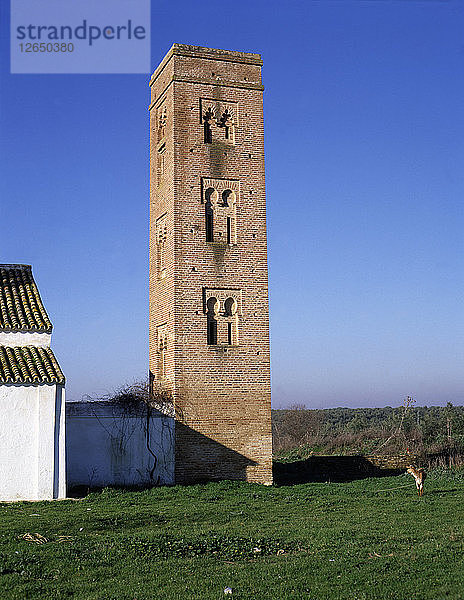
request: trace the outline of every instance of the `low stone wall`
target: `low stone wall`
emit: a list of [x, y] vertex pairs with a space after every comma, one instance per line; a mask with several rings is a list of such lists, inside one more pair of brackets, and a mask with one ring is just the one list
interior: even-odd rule
[[66, 423], [67, 487], [71, 492], [77, 488], [98, 488], [110, 486], [136, 487], [167, 484], [174, 484], [174, 418], [154, 409], [148, 410], [145, 405], [128, 405], [107, 401], [98, 402], [69, 402], [66, 406]]
[[407, 469], [409, 465], [417, 464], [418, 460], [418, 455], [404, 454], [403, 455], [387, 456], [381, 456], [373, 455], [365, 456], [365, 458], [375, 466], [384, 469]]

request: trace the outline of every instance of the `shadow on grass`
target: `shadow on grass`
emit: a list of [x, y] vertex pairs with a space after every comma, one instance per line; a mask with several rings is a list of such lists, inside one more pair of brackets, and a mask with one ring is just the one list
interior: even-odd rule
[[279, 485], [289, 485], [313, 482], [346, 482], [373, 477], [395, 476], [404, 473], [406, 469], [391, 469], [379, 468], [362, 456], [314, 456], [307, 459], [287, 463], [274, 461], [273, 468], [274, 484]]
[[427, 490], [425, 486], [424, 488], [425, 492], [423, 494], [428, 496], [433, 495], [444, 494], [453, 492], [454, 493], [460, 491], [456, 488], [445, 489], [435, 490]]

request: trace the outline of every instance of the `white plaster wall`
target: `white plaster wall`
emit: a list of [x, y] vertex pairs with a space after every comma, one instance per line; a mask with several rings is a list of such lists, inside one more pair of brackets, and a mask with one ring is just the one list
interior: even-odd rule
[[66, 405], [67, 473], [68, 490], [78, 486], [92, 487], [168, 485], [174, 483], [174, 418], [153, 410], [148, 424], [145, 410], [135, 410], [132, 414], [119, 405], [108, 402], [73, 402]]
[[0, 410], [1, 414], [0, 429], [0, 500], [16, 500], [32, 498], [36, 493], [37, 479], [36, 475], [38, 426], [37, 420], [38, 404], [38, 388], [34, 386], [0, 386]]
[[0, 346], [16, 347], [21, 346], [28, 346], [49, 347], [51, 343], [51, 333], [37, 332], [10, 332], [0, 331]]
[[50, 385], [0, 385], [0, 501], [23, 500], [41, 500], [65, 497], [65, 431], [64, 390], [62, 386]]

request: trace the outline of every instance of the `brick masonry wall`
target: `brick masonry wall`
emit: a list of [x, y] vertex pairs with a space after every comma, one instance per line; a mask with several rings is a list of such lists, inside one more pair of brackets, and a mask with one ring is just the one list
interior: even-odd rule
[[[272, 482], [272, 451], [270, 397], [270, 369], [263, 117], [262, 106], [261, 61], [259, 55], [221, 51], [174, 45], [152, 78], [151, 128], [150, 257], [150, 369], [154, 378], [172, 389], [176, 408], [176, 482], [185, 483], [210, 479], [241, 479], [264, 483]], [[207, 242], [202, 178], [238, 180], [235, 209], [236, 221], [236, 243]], [[205, 310], [205, 289], [234, 290], [240, 300], [237, 315], [238, 345], [227, 345], [225, 319], [218, 317], [218, 345], [207, 345], [207, 318]], [[213, 125], [211, 143], [205, 143], [201, 98], [236, 109], [235, 144], [225, 138], [224, 129]], [[165, 214], [167, 234], [164, 250], [165, 278], [159, 278], [156, 221]], [[159, 129], [157, 121], [164, 105], [166, 110], [164, 179], [159, 183]], [[159, 370], [158, 327], [165, 324], [167, 329], [166, 372], [163, 378]], [[215, 210], [215, 223], [220, 224], [220, 206]]]

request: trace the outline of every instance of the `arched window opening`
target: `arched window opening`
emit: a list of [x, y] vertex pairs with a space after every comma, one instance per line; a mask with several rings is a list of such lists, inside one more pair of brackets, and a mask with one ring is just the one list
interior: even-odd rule
[[226, 214], [227, 214], [225, 222], [226, 228], [226, 232], [225, 230], [227, 244], [231, 244], [233, 240], [233, 219], [230, 213], [234, 211], [235, 199], [235, 192], [229, 189], [227, 189], [222, 192], [221, 197], [222, 201], [222, 205], [226, 210]]
[[237, 306], [236, 300], [230, 297], [225, 300], [224, 305], [224, 313], [227, 320], [227, 344], [232, 345], [236, 344], [236, 336], [237, 320], [236, 316]]
[[210, 187], [206, 189], [204, 196], [205, 198], [205, 218], [206, 240], [208, 242], [214, 242], [214, 217], [213, 204], [217, 204], [218, 193], [214, 188]]
[[233, 116], [227, 108], [222, 115], [219, 124], [219, 126], [224, 128], [225, 138], [227, 140], [234, 142], [234, 125], [235, 125]]
[[230, 297], [225, 300], [224, 307], [226, 316], [232, 316], [235, 314], [237, 306], [236, 305], [236, 301], [232, 298]]
[[209, 122], [205, 121], [204, 124], [204, 143], [208, 144], [212, 143], [212, 133], [211, 126]]
[[212, 297], [207, 300], [207, 345], [217, 345], [217, 321], [216, 317], [218, 308], [218, 302], [216, 298]]
[[205, 207], [205, 216], [206, 238], [206, 242], [214, 242], [214, 215], [212, 205], [210, 201], [207, 201]]
[[212, 143], [212, 126], [214, 119], [214, 114], [212, 109], [208, 109], [205, 113], [203, 117], [204, 129], [204, 143]]
[[208, 317], [208, 329], [207, 334], [208, 338], [207, 341], [208, 345], [217, 345], [217, 322], [214, 318], [210, 317]]
[[224, 206], [229, 206], [233, 203], [234, 199], [234, 194], [235, 193], [228, 189], [222, 192], [222, 201]]
[[215, 189], [211, 187], [210, 187], [206, 189], [205, 194], [205, 201], [208, 202], [215, 203], [217, 200], [218, 195]]

